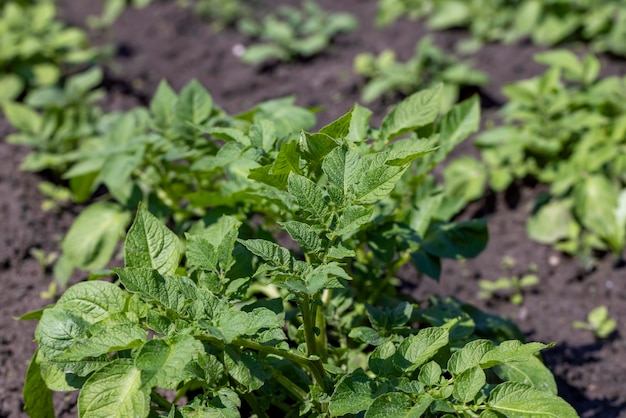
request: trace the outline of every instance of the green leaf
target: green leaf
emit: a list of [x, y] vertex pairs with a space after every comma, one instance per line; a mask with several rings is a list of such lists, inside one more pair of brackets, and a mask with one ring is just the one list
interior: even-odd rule
[[489, 408], [501, 413], [510, 418], [525, 418], [531, 416], [534, 418], [577, 418], [578, 415], [574, 409], [562, 399], [548, 392], [539, 390], [523, 384], [515, 382], [506, 382], [497, 386], [490, 394], [488, 401]]
[[336, 386], [330, 400], [329, 408], [330, 416], [333, 417], [342, 416], [348, 414], [357, 414], [368, 409], [378, 394], [381, 389], [381, 382], [375, 380], [368, 377], [363, 370], [359, 368], [350, 374], [343, 376]]
[[328, 211], [328, 206], [322, 190], [317, 184], [305, 177], [297, 174], [291, 173], [288, 180], [288, 191], [296, 200], [299, 206], [304, 210], [310, 213], [316, 219], [321, 222], [325, 222]]
[[347, 113], [342, 116], [338, 119], [325, 126], [319, 130], [319, 133], [327, 135], [332, 138], [336, 138], [339, 139], [343, 138], [349, 134], [354, 108]]
[[527, 231], [530, 238], [541, 243], [552, 244], [571, 236], [572, 225], [575, 221], [572, 214], [572, 206], [570, 201], [562, 200], [554, 200], [542, 206], [535, 214], [534, 214], [527, 220]]
[[61, 361], [78, 362], [85, 358], [96, 357], [112, 352], [120, 351], [140, 346], [147, 338], [147, 333], [137, 324], [131, 321], [121, 314], [116, 317], [111, 317], [106, 320], [89, 327], [88, 332], [89, 334], [78, 340], [64, 350], [63, 353], [55, 357], [55, 360]]
[[418, 380], [427, 386], [431, 386], [436, 385], [439, 383], [442, 372], [442, 370], [438, 363], [431, 361], [421, 367], [418, 377]]
[[328, 178], [330, 184], [337, 188], [341, 193], [341, 195], [345, 197], [353, 184], [355, 184], [362, 173], [361, 170], [362, 164], [360, 155], [354, 150], [344, 144], [343, 146], [334, 148], [323, 161], [322, 165], [322, 169]]
[[573, 75], [575, 80], [582, 81], [584, 69], [582, 64], [578, 57], [571, 51], [563, 49], [555, 50], [538, 53], [533, 56], [533, 59], [537, 62], [552, 67], [560, 68], [564, 69], [572, 75]]
[[393, 363], [393, 359], [396, 352], [396, 348], [393, 342], [389, 341], [377, 347], [371, 354], [368, 361], [368, 365], [371, 371], [379, 376], [386, 377], [397, 375], [398, 371]]
[[507, 341], [504, 341], [494, 348], [483, 355], [480, 360], [480, 366], [484, 368], [489, 368], [501, 363], [509, 363], [515, 361], [523, 361], [542, 350], [549, 347], [548, 345], [536, 342], [524, 344], [517, 340], [511, 340]]
[[424, 155], [431, 153], [439, 148], [439, 141], [437, 137], [426, 139], [420, 139], [413, 137], [401, 139], [394, 142], [387, 147], [388, 156], [386, 162], [387, 164], [395, 166], [402, 166]]
[[23, 389], [22, 394], [24, 401], [24, 411], [32, 418], [55, 418], [55, 413], [51, 390], [47, 387], [42, 375], [40, 367], [36, 360], [39, 351], [36, 351], [33, 356], [29, 364]]
[[175, 110], [176, 120], [183, 125], [189, 123], [195, 125], [199, 124], [210, 116], [213, 106], [213, 102], [211, 97], [207, 90], [196, 80], [191, 80], [181, 91], [175, 106]]
[[317, 134], [312, 134], [305, 132], [301, 132], [299, 146], [305, 159], [314, 162], [319, 162], [339, 145], [337, 143], [333, 138], [326, 134], [321, 132]]
[[462, 403], [468, 403], [472, 401], [483, 387], [486, 383], [486, 377], [484, 372], [480, 366], [475, 366], [465, 370], [458, 375], [455, 380], [453, 396]]
[[408, 165], [402, 167], [390, 166], [375, 167], [367, 171], [362, 177], [359, 183], [354, 186], [354, 201], [363, 204], [371, 204], [376, 203], [383, 199], [389, 195], [408, 167]]
[[387, 341], [387, 338], [381, 337], [379, 333], [375, 330], [371, 328], [367, 327], [356, 327], [351, 329], [348, 336], [353, 339], [360, 342], [369, 344], [374, 346], [378, 346]]
[[85, 371], [84, 375], [87, 375], [107, 364], [110, 360], [101, 361], [95, 366], [98, 361], [91, 360], [87, 361], [82, 361], [77, 363], [69, 362], [59, 362], [48, 360], [39, 353], [37, 361], [40, 367], [41, 375], [46, 385], [50, 390], [64, 392], [74, 391], [83, 387], [86, 378], [73, 373], [71, 365], [79, 365], [80, 371]]
[[15, 74], [9, 74], [4, 74], [0, 76], [0, 103], [9, 101], [17, 99], [20, 94], [24, 89], [24, 81], [20, 77]]
[[251, 392], [262, 387], [269, 377], [269, 375], [263, 368], [263, 364], [256, 354], [248, 351], [240, 353], [235, 350], [231, 346], [227, 346], [224, 355], [224, 364], [229, 374], [234, 380], [245, 388], [247, 392]]
[[372, 113], [369, 109], [362, 107], [357, 104], [351, 111], [352, 115], [350, 123], [349, 134], [345, 137], [348, 142], [357, 143], [364, 142], [367, 138], [368, 132], [370, 128], [369, 123]]
[[120, 206], [112, 203], [99, 202], [91, 205], [82, 211], [75, 220], [62, 242], [63, 258], [74, 266], [83, 269], [95, 269], [104, 267], [110, 260], [114, 252], [119, 239], [122, 235], [130, 217]]
[[200, 237], [214, 248], [218, 264], [221, 270], [225, 272], [229, 271], [234, 262], [233, 253], [241, 222], [230, 216], [222, 216], [218, 221], [201, 231], [196, 233], [195, 236]]
[[418, 395], [415, 401], [409, 396], [403, 393], [395, 392], [389, 392], [381, 395], [376, 398], [365, 414], [365, 418], [419, 418], [424, 414], [431, 404], [432, 398], [426, 394]]
[[2, 106], [4, 114], [11, 124], [17, 129], [22, 132], [32, 134], [38, 133], [42, 125], [42, 117], [34, 110], [27, 106], [18, 103], [10, 102], [4, 102]]
[[453, 353], [448, 362], [447, 367], [450, 373], [454, 376], [456, 376], [468, 369], [480, 364], [480, 361], [483, 355], [494, 348], [494, 344], [489, 340], [480, 339], [472, 341], [466, 344], [459, 350]]
[[39, 344], [39, 348], [43, 356], [49, 359], [53, 359], [61, 355], [73, 346], [82, 344], [83, 341], [89, 337], [88, 330], [91, 324], [82, 318], [78, 314], [65, 310], [52, 308], [45, 311], [41, 319], [35, 332], [35, 338]]
[[176, 94], [164, 79], [160, 83], [154, 96], [150, 103], [150, 109], [154, 117], [156, 126], [160, 129], [164, 130], [171, 126], [174, 116], [174, 111], [177, 98]]
[[193, 235], [188, 237], [186, 248], [186, 253], [185, 253], [188, 266], [192, 268], [197, 268], [218, 274], [219, 272], [217, 256], [217, 251], [207, 240], [199, 236]]
[[164, 225], [142, 205], [140, 205], [133, 223], [127, 235], [124, 248], [126, 266], [132, 268], [145, 268], [154, 269], [163, 274], [170, 274], [174, 273], [178, 266], [183, 253], [182, 244], [178, 237]]
[[298, 141], [292, 141], [290, 142], [281, 144], [280, 150], [273, 163], [270, 173], [275, 175], [280, 174], [288, 174], [292, 172], [296, 173], [300, 173], [300, 155], [298, 152]]
[[455, 223], [440, 223], [431, 225], [422, 243], [422, 247], [427, 251], [432, 254], [442, 258], [471, 258], [475, 257], [487, 246], [488, 236], [485, 219], [479, 219]]
[[447, 329], [436, 327], [430, 327], [419, 331], [418, 334], [408, 337], [401, 342], [394, 357], [394, 362], [397, 367], [407, 373], [410, 373], [432, 358], [440, 349], [448, 344], [449, 333]]
[[575, 199], [574, 210], [583, 225], [597, 235], [608, 242], [612, 250], [616, 253], [620, 253], [624, 246], [625, 233], [618, 229], [615, 213], [618, 205], [618, 196], [617, 192], [607, 177], [600, 175], [593, 175], [586, 178], [583, 182], [578, 184], [575, 190]]
[[124, 359], [117, 359], [96, 372], [87, 380], [78, 397], [78, 410], [80, 416], [98, 418], [112, 418], [147, 417], [150, 411], [149, 406], [150, 402], [149, 389], [142, 387], [142, 372], [130, 362]]
[[438, 121], [438, 127], [441, 149], [439, 153], [446, 155], [461, 142], [471, 134], [478, 131], [480, 123], [480, 102], [477, 95], [455, 106]]
[[314, 228], [305, 223], [296, 221], [289, 221], [282, 223], [282, 225], [293, 239], [299, 244], [306, 253], [313, 253], [321, 251], [323, 249], [322, 242]]
[[449, 163], [444, 170], [444, 183], [445, 187], [443, 200], [437, 211], [437, 217], [444, 221], [448, 221], [461, 210], [466, 207], [468, 203], [481, 197], [484, 193], [488, 178], [488, 172], [482, 162], [470, 157], [460, 157]]
[[351, 280], [351, 278], [345, 271], [345, 270], [336, 263], [331, 263], [327, 264], [323, 264], [304, 275], [304, 283], [301, 284], [301, 281], [298, 277], [296, 284], [292, 281], [287, 282], [301, 287], [298, 291], [301, 291], [312, 296], [324, 288], [340, 288], [344, 287], [342, 283], [339, 282], [338, 278], [342, 278], [346, 280]]
[[258, 239], [251, 239], [249, 240], [237, 240], [243, 245], [253, 254], [259, 257], [265, 261], [273, 265], [273, 267], [281, 268], [287, 271], [293, 271], [295, 260], [287, 249], [269, 241]]
[[170, 389], [176, 389], [178, 383], [189, 377], [185, 372], [187, 365], [193, 361], [198, 355], [204, 351], [202, 344], [191, 336], [187, 335], [176, 335], [171, 338], [163, 339], [154, 339], [149, 341], [140, 348], [135, 357], [135, 366], [142, 370], [142, 386], [150, 388], [155, 387]]
[[435, 87], [415, 93], [394, 107], [382, 121], [380, 132], [380, 136], [383, 141], [388, 141], [409, 131], [415, 130], [421, 127], [428, 125], [434, 121], [441, 107], [442, 92], [443, 88], [442, 84], [437, 84]]
[[52, 309], [62, 309], [79, 315], [86, 321], [90, 323], [95, 323], [105, 319], [109, 316], [124, 311], [128, 299], [128, 295], [116, 285], [103, 281], [91, 281], [77, 283], [65, 291]]
[[526, 360], [506, 363], [494, 366], [493, 371], [504, 381], [510, 381], [522, 383], [540, 390], [549, 392], [557, 396], [557, 386], [553, 374], [543, 363], [539, 358], [532, 356]]
[[373, 213], [373, 208], [366, 208], [363, 206], [356, 205], [352, 206], [349, 206], [342, 214], [338, 221], [335, 229], [330, 234], [334, 236], [342, 236], [352, 234], [358, 231], [361, 227], [369, 222]]
[[179, 313], [183, 313], [189, 301], [196, 300], [198, 295], [196, 286], [190, 279], [159, 274], [157, 270], [142, 268], [131, 268], [117, 269], [113, 271], [118, 275], [120, 281], [129, 292], [137, 293], [143, 298], [151, 302], [157, 302], [163, 306]]

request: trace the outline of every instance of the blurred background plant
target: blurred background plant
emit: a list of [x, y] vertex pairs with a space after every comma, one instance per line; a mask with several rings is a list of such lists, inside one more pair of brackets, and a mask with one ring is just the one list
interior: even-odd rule
[[431, 37], [426, 37], [416, 44], [414, 56], [405, 62], [397, 62], [395, 52], [387, 49], [383, 51], [377, 56], [371, 53], [358, 54], [354, 61], [354, 71], [358, 74], [364, 76], [367, 80], [362, 92], [362, 99], [366, 104], [384, 96], [391, 96], [398, 93], [405, 96], [439, 82], [444, 83], [442, 111], [447, 111], [459, 98], [460, 88], [467, 86], [477, 87], [487, 84], [488, 78], [486, 74], [473, 68], [472, 62], [461, 61], [451, 54], [442, 50], [434, 44]]

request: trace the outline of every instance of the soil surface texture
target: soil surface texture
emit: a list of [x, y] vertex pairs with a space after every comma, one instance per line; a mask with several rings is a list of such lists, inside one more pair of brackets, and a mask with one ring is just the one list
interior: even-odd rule
[[[503, 193], [490, 195], [473, 204], [463, 213], [462, 217], [487, 216], [490, 238], [487, 249], [475, 260], [445, 262], [440, 283], [427, 279], [415, 280], [415, 272], [407, 268], [405, 274], [412, 285], [411, 291], [421, 301], [430, 294], [451, 295], [491, 312], [507, 316], [516, 322], [530, 341], [557, 342], [557, 346], [544, 352], [544, 359], [556, 376], [560, 395], [574, 407], [582, 417], [626, 417], [626, 270], [610, 256], [603, 257], [591, 273], [583, 272], [578, 261], [532, 241], [526, 236], [525, 223], [534, 201], [545, 189], [540, 186], [520, 183]], [[177, 90], [194, 78], [207, 87], [217, 105], [232, 113], [243, 111], [263, 100], [294, 94], [299, 105], [321, 107], [317, 122], [321, 126], [347, 112], [358, 100], [363, 80], [352, 71], [353, 58], [360, 52], [379, 52], [386, 48], [394, 49], [401, 61], [411, 57], [416, 43], [429, 32], [423, 22], [401, 20], [384, 30], [374, 25], [376, 0], [317, 0], [324, 9], [352, 12], [361, 23], [357, 31], [339, 36], [330, 49], [309, 60], [275, 65], [255, 66], [243, 64], [233, 53], [233, 47], [248, 43], [246, 37], [229, 28], [215, 34], [207, 22], [172, 1], [156, 0], [142, 10], [127, 10], [107, 32], [90, 32], [94, 45], [110, 45], [114, 55], [106, 65], [105, 109], [120, 109], [146, 104], [161, 80], [165, 79]], [[32, 255], [32, 250], [59, 251], [59, 241], [81, 208], [73, 205], [50, 213], [40, 210], [43, 199], [37, 185], [47, 177], [19, 171], [19, 165], [29, 151], [6, 143], [4, 138], [11, 131], [8, 122], [0, 118], [0, 352], [0, 418], [25, 416], [21, 392], [27, 365], [36, 347], [33, 341], [35, 322], [15, 321], [14, 317], [52, 302], [42, 297], [52, 281], [51, 271], [42, 268]], [[500, 90], [507, 83], [537, 75], [545, 69], [531, 58], [541, 48], [522, 43], [513, 45], [488, 45], [473, 57], [476, 66], [489, 74], [490, 84], [479, 91], [483, 105], [483, 121], [496, 118], [496, 110], [506, 101]], [[534, 263], [541, 283], [525, 294], [522, 305], [514, 305], [505, 297], [484, 301], [478, 297], [478, 280], [526, 273]], [[618, 321], [618, 330], [607, 340], [597, 341], [592, 333], [572, 328], [572, 321], [585, 320], [590, 309], [604, 304]], [[59, 0], [63, 21], [85, 27], [86, 18], [101, 11], [103, 1]], [[57, 417], [77, 416], [74, 394], [60, 394], [55, 398]], [[432, 34], [438, 45], [452, 52], [454, 43], [468, 35], [460, 30]], [[602, 56], [603, 74], [626, 74], [626, 62]], [[368, 105], [378, 122], [394, 101], [384, 100]], [[478, 154], [469, 139], [453, 155]], [[502, 267], [503, 257], [511, 257], [516, 263], [509, 271]], [[83, 273], [73, 280], [85, 279]]]

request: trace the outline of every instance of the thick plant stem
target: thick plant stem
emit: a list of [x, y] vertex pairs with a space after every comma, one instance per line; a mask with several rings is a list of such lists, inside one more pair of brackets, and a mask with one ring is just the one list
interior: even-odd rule
[[316, 336], [316, 344], [319, 355], [324, 362], [328, 357], [328, 342], [326, 330], [326, 321], [324, 309], [329, 298], [330, 291], [327, 288], [324, 292], [324, 296], [327, 296], [322, 298], [322, 306], [316, 306], [315, 313], [315, 327], [320, 330], [319, 335]]
[[[302, 314], [305, 340], [307, 349], [307, 354], [310, 356], [316, 356], [317, 360], [311, 360], [315, 370], [313, 372], [317, 382], [326, 392], [330, 393], [331, 388], [326, 380], [326, 374], [320, 356], [317, 345], [317, 339], [315, 333], [316, 311], [315, 307], [312, 303], [310, 295], [306, 295], [300, 299], [299, 304]], [[325, 333], [326, 329], [320, 329], [320, 333]]]
[[303, 323], [305, 339], [307, 350], [308, 356], [318, 356], [318, 352], [317, 348], [315, 330], [315, 315], [314, 308], [312, 305], [310, 296], [307, 295], [302, 298], [299, 304], [300, 306], [303, 319]]

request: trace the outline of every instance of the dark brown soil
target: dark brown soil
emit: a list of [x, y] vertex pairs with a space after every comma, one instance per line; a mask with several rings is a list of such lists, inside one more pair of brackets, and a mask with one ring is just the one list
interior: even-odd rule
[[[490, 242], [485, 252], [475, 260], [445, 263], [441, 283], [424, 279], [413, 292], [422, 300], [430, 294], [452, 295], [492, 312], [506, 315], [515, 320], [531, 341], [558, 342], [556, 347], [545, 352], [545, 360], [557, 377], [560, 393], [584, 417], [626, 417], [626, 341], [623, 337], [626, 320], [626, 269], [615, 266], [614, 258], [604, 257], [592, 273], [583, 275], [578, 262], [528, 239], [525, 232], [525, 220], [541, 188], [521, 185], [504, 193], [488, 197], [470, 207], [463, 216], [485, 213], [489, 218]], [[404, 21], [383, 30], [373, 27], [375, 0], [319, 0], [324, 9], [350, 11], [359, 18], [361, 25], [357, 32], [341, 36], [333, 46], [322, 55], [310, 60], [260, 68], [242, 64], [232, 53], [233, 46], [247, 40], [231, 29], [214, 34], [207, 24], [188, 11], [181, 10], [171, 1], [157, 1], [145, 10], [131, 10], [124, 14], [110, 31], [92, 35], [96, 44], [111, 44], [116, 52], [107, 69], [107, 108], [122, 108], [147, 101], [161, 79], [166, 78], [176, 90], [195, 77], [210, 90], [216, 103], [230, 112], [243, 111], [259, 101], [294, 94], [299, 105], [323, 107], [318, 119], [320, 126], [343, 114], [357, 101], [361, 80], [352, 73], [352, 60], [357, 53], [393, 48], [402, 60], [411, 56], [415, 44], [427, 31], [421, 23]], [[43, 199], [36, 187], [43, 177], [19, 171], [18, 166], [28, 151], [9, 145], [2, 139], [0, 146], [0, 280], [3, 285], [0, 302], [0, 418], [23, 416], [21, 390], [27, 364], [36, 347], [32, 340], [35, 323], [14, 321], [13, 317], [51, 302], [41, 298], [40, 293], [46, 290], [52, 278], [29, 253], [35, 247], [48, 252], [58, 250], [58, 242], [79, 209], [71, 207], [45, 214], [40, 208]], [[474, 58], [477, 66], [490, 74], [491, 84], [480, 92], [486, 116], [491, 118], [504, 99], [499, 90], [505, 83], [539, 74], [543, 68], [531, 60], [538, 48], [528, 45], [489, 45]], [[516, 263], [512, 273], [525, 273], [531, 263], [537, 264], [541, 284], [527, 293], [521, 306], [513, 305], [504, 298], [496, 298], [487, 303], [477, 297], [479, 279], [495, 279], [509, 273], [500, 266], [504, 256], [512, 257]], [[588, 312], [597, 305], [606, 305], [618, 323], [619, 331], [606, 341], [597, 341], [592, 334], [571, 328], [572, 321], [584, 320]], [[61, 0], [64, 20], [82, 26], [86, 16], [99, 10], [103, 1]], [[57, 397], [57, 416], [75, 416], [74, 396]], [[462, 31], [436, 34], [436, 43], [451, 50], [453, 42], [463, 36]], [[626, 62], [603, 58], [606, 74], [626, 74]], [[378, 103], [369, 107], [380, 117], [391, 103]], [[477, 154], [468, 141], [455, 154]], [[0, 138], [4, 138], [9, 130], [6, 121], [0, 118]]]

